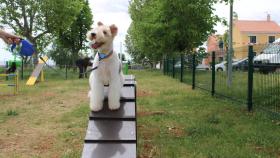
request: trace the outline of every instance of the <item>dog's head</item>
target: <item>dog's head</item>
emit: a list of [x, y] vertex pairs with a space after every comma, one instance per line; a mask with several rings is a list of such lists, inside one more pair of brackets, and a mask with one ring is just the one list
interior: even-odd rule
[[111, 46], [114, 38], [117, 35], [118, 29], [114, 24], [109, 26], [105, 25], [101, 22], [98, 22], [98, 26], [95, 28], [91, 30], [87, 33], [87, 37], [90, 42], [92, 42], [91, 45], [92, 48], [95, 49], [106, 49]]

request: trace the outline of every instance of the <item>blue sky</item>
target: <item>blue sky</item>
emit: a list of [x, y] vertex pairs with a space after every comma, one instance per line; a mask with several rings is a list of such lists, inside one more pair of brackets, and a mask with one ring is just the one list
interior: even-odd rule
[[[94, 26], [98, 21], [102, 21], [105, 24], [116, 24], [119, 29], [119, 33], [114, 42], [115, 51], [120, 52], [120, 46], [122, 41], [123, 52], [125, 51], [124, 46], [124, 41], [127, 30], [131, 22], [128, 12], [129, 0], [89, 0], [90, 4], [94, 17]], [[275, 21], [280, 25], [280, 12], [279, 0], [235, 0], [234, 7], [234, 11], [238, 13], [239, 19], [254, 20], [265, 20], [268, 13], [271, 15], [271, 19]], [[218, 4], [213, 7], [217, 9], [215, 13], [221, 17], [228, 19], [229, 15], [229, 7], [224, 4]], [[12, 57], [10, 53], [2, 49], [6, 47], [2, 41], [0, 41], [0, 63], [5, 59]], [[219, 34], [223, 33], [226, 28], [219, 24], [216, 28]]]

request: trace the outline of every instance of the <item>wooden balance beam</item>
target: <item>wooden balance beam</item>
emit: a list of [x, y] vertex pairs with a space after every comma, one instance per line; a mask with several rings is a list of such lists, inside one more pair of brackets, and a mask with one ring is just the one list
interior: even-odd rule
[[[86, 135], [84, 141], [84, 146], [82, 156], [82, 158], [136, 158], [136, 154], [137, 152], [136, 148], [137, 140], [137, 133], [136, 126], [137, 128], [136, 115], [136, 84], [135, 77], [131, 75], [126, 75], [124, 80], [126, 80], [122, 89], [121, 106], [119, 110], [115, 111], [110, 111], [108, 108], [108, 101], [107, 97], [105, 97], [103, 110], [99, 112], [90, 112], [89, 117], [89, 121], [87, 130]], [[103, 92], [107, 95], [108, 88], [107, 86]]]

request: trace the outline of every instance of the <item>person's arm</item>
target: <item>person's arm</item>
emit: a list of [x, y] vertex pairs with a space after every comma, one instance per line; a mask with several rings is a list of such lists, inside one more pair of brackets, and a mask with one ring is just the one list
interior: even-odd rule
[[0, 38], [2, 38], [3, 39], [5, 43], [10, 44], [14, 43], [13, 42], [13, 39], [19, 39], [21, 38], [17, 36], [6, 32], [0, 29]]

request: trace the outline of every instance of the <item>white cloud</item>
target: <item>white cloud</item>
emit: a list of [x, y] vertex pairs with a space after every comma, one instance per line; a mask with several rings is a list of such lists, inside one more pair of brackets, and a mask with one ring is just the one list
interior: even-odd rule
[[[116, 24], [119, 29], [119, 33], [115, 40], [115, 51], [120, 52], [120, 43], [124, 44], [125, 36], [131, 22], [130, 17], [128, 13], [129, 0], [89, 0], [90, 6], [92, 10], [95, 24], [99, 21], [101, 21], [106, 24]], [[256, 20], [262, 20], [266, 19], [266, 15], [269, 13], [271, 15], [271, 19], [280, 24], [280, 15], [279, 10], [280, 8], [278, 4], [280, 0], [235, 0], [234, 5], [234, 11], [238, 13], [239, 19]], [[229, 18], [229, 6], [222, 4], [218, 4], [213, 7], [216, 8], [216, 14], [227, 19]], [[218, 33], [223, 33], [226, 28], [220, 24], [216, 28], [218, 31]], [[3, 54], [1, 48], [5, 48], [5, 45], [2, 43], [0, 43], [0, 60], [3, 60]], [[123, 45], [123, 51], [125, 49]]]
[[[271, 14], [271, 19], [279, 24], [280, 23], [280, 19], [279, 8], [280, 10], [279, 4], [278, 6], [279, 0], [235, 0], [233, 6], [233, 10], [238, 14], [238, 18], [244, 20], [264, 20], [267, 18], [267, 14]], [[226, 18], [228, 21], [229, 17], [229, 5], [225, 5], [225, 3], [222, 4], [218, 4], [213, 7], [216, 8], [215, 14], [219, 15], [218, 16]], [[227, 28], [223, 26], [219, 24], [215, 27], [218, 32], [218, 33], [222, 34]]]
[[89, 2], [92, 10], [94, 20], [94, 24], [95, 26], [98, 21], [100, 21], [107, 25], [114, 24], [118, 27], [118, 34], [115, 39], [114, 42], [114, 48], [116, 52], [120, 52], [121, 46], [121, 42], [122, 44], [122, 50], [123, 54], [125, 49], [124, 44], [125, 36], [128, 29], [130, 25], [131, 21], [130, 17], [128, 13], [128, 8], [129, 4], [128, 0], [90, 0]]
[[102, 13], [106, 12], [106, 11], [111, 13], [116, 12], [126, 12], [129, 4], [128, 1], [129, 0], [90, 0], [89, 2], [92, 9], [93, 9], [94, 13]]
[[[6, 62], [6, 61], [13, 60], [14, 60], [14, 55], [9, 51], [8, 50], [8, 45], [6, 44], [0, 39], [0, 66], [5, 66]], [[19, 59], [18, 55], [17, 58], [18, 59]]]

